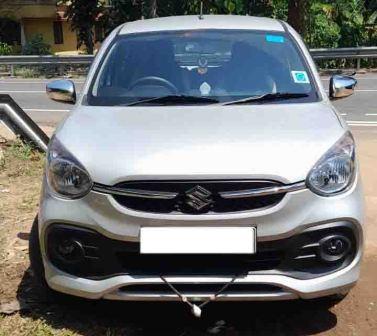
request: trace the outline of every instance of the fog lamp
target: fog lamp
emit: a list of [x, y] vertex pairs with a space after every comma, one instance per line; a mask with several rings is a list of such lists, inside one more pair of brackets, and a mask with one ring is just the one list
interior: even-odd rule
[[350, 250], [351, 244], [350, 240], [346, 237], [342, 235], [334, 235], [328, 236], [323, 238], [319, 243], [320, 247], [320, 257], [325, 261], [329, 262], [333, 262], [338, 261], [345, 257]]
[[73, 263], [80, 262], [84, 257], [84, 250], [82, 245], [79, 241], [72, 239], [66, 239], [57, 245], [57, 252], [59, 256], [64, 262]]

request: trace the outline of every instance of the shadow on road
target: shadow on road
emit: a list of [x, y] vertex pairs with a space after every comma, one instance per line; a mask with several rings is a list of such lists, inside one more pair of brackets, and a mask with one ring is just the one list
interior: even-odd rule
[[20, 312], [23, 317], [42, 320], [55, 329], [66, 329], [86, 336], [103, 335], [125, 335], [129, 336], [174, 335], [183, 336], [218, 335], [222, 336], [261, 335], [288, 335], [292, 336], [313, 335], [333, 328], [337, 323], [336, 315], [329, 311], [331, 304], [325, 301], [309, 301], [265, 302], [243, 303], [212, 303], [206, 307], [200, 320], [193, 317], [186, 306], [180, 303], [130, 303], [104, 300], [98, 301], [85, 300], [71, 297], [61, 297], [57, 300], [44, 300], [32, 283], [30, 272], [26, 271], [20, 284], [17, 295], [19, 301], [24, 303], [24, 309]]

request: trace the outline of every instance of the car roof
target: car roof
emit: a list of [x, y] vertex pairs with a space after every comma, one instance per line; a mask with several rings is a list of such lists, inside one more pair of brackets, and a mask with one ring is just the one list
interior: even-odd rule
[[256, 30], [275, 31], [284, 32], [284, 27], [278, 20], [274, 19], [249, 16], [223, 15], [205, 15], [200, 18], [198, 15], [187, 15], [185, 16], [174, 16], [128, 22], [124, 24], [119, 33], [120, 35], [136, 33], [140, 33], [162, 31], [193, 30], [200, 29], [213, 29]]

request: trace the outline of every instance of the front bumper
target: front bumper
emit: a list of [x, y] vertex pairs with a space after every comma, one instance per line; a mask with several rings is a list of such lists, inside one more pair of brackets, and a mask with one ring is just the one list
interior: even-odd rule
[[[298, 280], [284, 275], [248, 275], [237, 279], [234, 283], [240, 287], [229, 292], [221, 294], [216, 300], [222, 301], [263, 300], [282, 300], [302, 298], [307, 299], [320, 297], [347, 291], [354, 286], [359, 276], [360, 255], [350, 266], [330, 275], [310, 280]], [[77, 296], [93, 299], [103, 299], [138, 301], [176, 301], [180, 300], [163, 282], [158, 276], [144, 276], [122, 275], [98, 281], [75, 277], [60, 271], [47, 262], [45, 266], [47, 280], [50, 287], [58, 291]], [[230, 281], [232, 277], [217, 276], [205, 277], [167, 277], [168, 281], [175, 285], [182, 284], [189, 284], [202, 285], [201, 290], [182, 291], [184, 295], [192, 300], [202, 301], [211, 297], [215, 291], [205, 291], [206, 286], [217, 284], [219, 288], [225, 283]], [[155, 286], [153, 292], [146, 289], [152, 285], [159, 285], [160, 289]]]
[[[300, 279], [288, 274], [256, 274], [250, 273], [239, 276], [230, 289], [219, 296], [217, 300], [279, 300], [300, 298], [309, 299], [347, 291], [355, 284], [359, 276], [363, 245], [363, 203], [361, 187], [358, 179], [352, 188], [342, 195], [327, 198], [318, 196], [307, 190], [288, 193], [281, 202], [273, 207], [256, 211], [227, 214], [183, 215], [146, 214], [124, 208], [114, 201], [111, 196], [91, 192], [83, 199], [71, 201], [59, 199], [50, 194], [44, 185], [39, 216], [40, 241], [47, 282], [51, 288], [69, 294], [94, 299], [100, 299], [156, 301], [163, 300], [173, 301], [179, 299], [163, 282], [157, 274], [122, 274], [100, 279], [92, 279], [71, 275], [54, 266], [49, 259], [45, 239], [47, 230], [52, 224], [61, 223], [92, 229], [111, 239], [129, 242], [138, 242], [140, 226], [183, 225], [192, 226], [203, 225], [252, 225], [257, 227], [258, 242], [269, 242], [294, 236], [310, 228], [337, 225], [341, 222], [351, 226], [357, 240], [357, 247], [352, 261], [345, 267], [331, 273], [310, 279]], [[217, 288], [231, 280], [232, 276], [214, 273], [209, 275], [191, 275], [167, 276], [168, 281], [180, 287], [182, 292], [190, 299], [202, 301], [212, 296]]]

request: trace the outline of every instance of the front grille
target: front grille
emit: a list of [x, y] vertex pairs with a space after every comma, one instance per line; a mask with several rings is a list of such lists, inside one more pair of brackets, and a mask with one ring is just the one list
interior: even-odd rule
[[261, 250], [253, 255], [221, 255], [217, 254], [197, 255], [199, 254], [192, 255], [188, 254], [184, 255], [171, 255], [167, 254], [161, 255], [149, 255], [126, 251], [117, 253], [117, 257], [123, 268], [134, 274], [143, 274], [146, 272], [152, 275], [166, 274], [173, 275], [207, 275], [220, 274], [224, 275], [233, 274], [246, 274], [250, 271], [259, 271], [275, 269], [280, 265], [284, 256], [283, 251], [263, 249], [263, 244], [259, 244]]
[[[141, 182], [133, 181], [121, 183], [115, 186], [118, 189], [146, 190], [151, 191], [176, 193], [178, 195], [171, 199], [160, 199], [136, 197], [120, 195], [113, 195], [116, 201], [120, 204], [128, 208], [139, 211], [154, 213], [184, 213], [189, 214], [218, 213], [226, 213], [260, 209], [275, 205], [283, 199], [285, 193], [251, 197], [229, 199], [221, 197], [220, 192], [248, 190], [251, 189], [255, 190], [264, 188], [281, 186], [282, 184], [272, 181], [202, 181], [157, 181]], [[199, 196], [197, 199], [195, 193]]]

